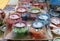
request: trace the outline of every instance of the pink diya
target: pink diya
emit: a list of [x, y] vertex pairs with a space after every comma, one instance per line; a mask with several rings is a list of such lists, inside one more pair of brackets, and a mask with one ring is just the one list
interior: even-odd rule
[[6, 20], [4, 21], [7, 25], [8, 28], [11, 28], [13, 24], [16, 20], [21, 20], [20, 15], [18, 14], [10, 14]]
[[23, 14], [26, 12], [27, 12], [27, 8], [23, 7], [17, 7], [16, 10], [16, 12]]
[[54, 17], [53, 16], [50, 20], [52, 24], [58, 27], [60, 27], [60, 18]]

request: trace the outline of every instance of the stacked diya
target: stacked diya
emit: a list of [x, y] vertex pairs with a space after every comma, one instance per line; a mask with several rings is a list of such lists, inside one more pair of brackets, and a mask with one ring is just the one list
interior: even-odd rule
[[15, 13], [16, 14], [10, 14], [6, 20], [4, 21], [7, 25], [8, 28], [11, 28], [14, 22], [14, 21], [21, 20], [20, 15]]
[[22, 20], [27, 20], [27, 14], [28, 16], [27, 9], [28, 8], [22, 7], [17, 7], [16, 10], [17, 13], [21, 13], [20, 14], [22, 18]]
[[26, 35], [27, 35], [28, 29], [26, 22], [27, 21], [20, 20], [18, 20], [14, 22], [12, 28], [12, 30], [14, 34], [14, 36], [19, 37]]
[[34, 21], [33, 21], [31, 26], [29, 30], [30, 34], [33, 40], [34, 39], [44, 39], [45, 38], [44, 34], [46, 31], [45, 26], [44, 28], [44, 23], [42, 21], [38, 20]]
[[28, 17], [30, 18], [28, 19], [35, 20], [36, 18], [38, 13], [39, 14], [40, 13], [40, 9], [38, 8], [31, 8], [29, 11], [30, 13]]
[[4, 11], [0, 9], [0, 26], [4, 25], [3, 24], [3, 21], [5, 17], [5, 15]]
[[51, 29], [58, 28], [60, 27], [60, 18], [54, 17], [53, 17], [49, 20], [51, 21], [50, 26]]

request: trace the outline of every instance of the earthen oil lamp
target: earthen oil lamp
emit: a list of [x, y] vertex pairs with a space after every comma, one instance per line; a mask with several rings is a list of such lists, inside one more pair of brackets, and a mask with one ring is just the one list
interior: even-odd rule
[[14, 22], [14, 21], [21, 20], [21, 19], [19, 14], [10, 14], [6, 20], [4, 21], [7, 25], [8, 30], [10, 28], [11, 28]]
[[4, 11], [0, 9], [0, 26], [4, 25], [3, 24], [3, 21], [5, 17], [5, 15]]
[[40, 3], [37, 2], [33, 2], [32, 5], [34, 7], [40, 7]]
[[27, 10], [27, 8], [23, 7], [17, 7], [16, 10], [17, 13], [21, 13], [20, 14], [22, 18], [22, 20], [26, 20], [27, 18], [27, 13], [28, 15]]
[[17, 12], [21, 14], [23, 14], [27, 12], [27, 8], [18, 6], [17, 8], [16, 6], [16, 12]]
[[38, 0], [38, 2], [44, 3], [46, 1], [44, 0]]
[[50, 19], [51, 23], [51, 24], [55, 25], [57, 28], [60, 27], [60, 18], [54, 17], [53, 17]]
[[40, 8], [34, 7], [30, 9], [29, 12], [33, 14], [39, 14], [40, 12]]
[[50, 17], [50, 15], [48, 14], [38, 14], [38, 15], [37, 19], [40, 20], [46, 21], [45, 22], [45, 24], [49, 24], [50, 19], [49, 21]]
[[12, 27], [12, 31], [13, 31], [15, 37], [20, 37], [26, 35], [28, 31], [28, 27], [27, 26], [26, 21], [20, 20], [18, 20], [14, 22]]
[[44, 23], [41, 21], [35, 20], [37, 21], [33, 21], [32, 24], [32, 25], [29, 30], [29, 31], [31, 35], [32, 39], [44, 39], [45, 35], [44, 37], [44, 34], [46, 30], [44, 26]]

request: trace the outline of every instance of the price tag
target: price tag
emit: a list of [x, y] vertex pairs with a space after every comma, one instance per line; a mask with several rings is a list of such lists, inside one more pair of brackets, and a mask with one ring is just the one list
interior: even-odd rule
[[7, 4], [9, 1], [10, 0], [0, 0], [0, 9], [4, 9]]

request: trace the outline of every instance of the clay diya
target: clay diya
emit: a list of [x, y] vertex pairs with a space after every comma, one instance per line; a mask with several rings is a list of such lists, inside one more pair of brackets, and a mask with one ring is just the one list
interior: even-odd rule
[[36, 14], [40, 13], [40, 8], [39, 8], [33, 7], [35, 8], [32, 8], [28, 11], [31, 13]]
[[18, 20], [14, 22], [12, 28], [12, 30], [15, 36], [18, 37], [25, 36], [23, 35], [27, 34], [28, 30], [27, 26], [26, 21]]
[[45, 24], [48, 24], [49, 22], [50, 17], [49, 14], [39, 14], [37, 18], [37, 19], [45, 21]]
[[50, 17], [58, 17], [59, 15], [59, 13], [57, 11], [53, 10], [52, 10], [48, 13], [52, 16]]
[[33, 1], [32, 6], [36, 7], [40, 7], [40, 3], [36, 2], [34, 2]]
[[38, 0], [38, 2], [45, 2], [45, 0]]
[[0, 9], [0, 26], [4, 25], [3, 24], [3, 21], [5, 17], [5, 15], [4, 11]]
[[27, 20], [27, 14], [28, 16], [27, 9], [28, 8], [22, 7], [17, 7], [16, 10], [17, 13], [20, 13], [22, 20]]
[[33, 20], [32, 25], [30, 28], [30, 32], [32, 39], [42, 39], [46, 36], [44, 36], [45, 31], [46, 31], [44, 27], [44, 23], [41, 21], [34, 21]]
[[23, 14], [27, 12], [27, 8], [18, 6], [17, 8], [16, 6], [16, 12], [17, 12], [21, 14]]
[[60, 27], [60, 18], [54, 17], [53, 16], [50, 20], [52, 24], [58, 27]]
[[52, 30], [53, 34], [58, 35], [60, 35], [60, 29], [58, 28]]
[[14, 22], [14, 21], [18, 20], [22, 20], [21, 19], [19, 14], [10, 14], [6, 20], [4, 21], [7, 25], [8, 28], [11, 28]]
[[22, 6], [27, 8], [30, 9], [31, 8], [31, 4], [29, 3], [24, 3], [26, 4], [22, 4]]
[[60, 41], [60, 37], [57, 37], [52, 40], [54, 41]]

